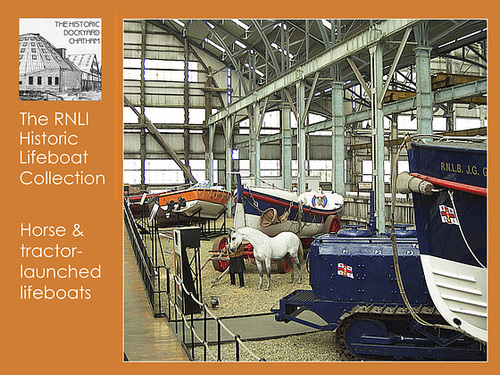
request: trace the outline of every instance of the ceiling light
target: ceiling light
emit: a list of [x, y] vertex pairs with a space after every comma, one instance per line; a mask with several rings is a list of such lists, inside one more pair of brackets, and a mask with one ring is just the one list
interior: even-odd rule
[[211, 40], [207, 38], [204, 38], [204, 41], [208, 43], [222, 52], [225, 52], [225, 49]]
[[172, 21], [176, 23], [182, 27], [184, 28], [185, 26], [185, 24], [181, 21], [178, 19], [172, 19]]
[[248, 48], [247, 47], [247, 46], [238, 40], [234, 40], [236, 41], [234, 43], [240, 47], [244, 49]]
[[323, 25], [329, 29], [333, 28], [332, 27], [331, 22], [325, 19], [322, 19], [321, 21]]
[[248, 30], [250, 26], [247, 25], [238, 19], [231, 19], [232, 21], [240, 27], [244, 29], [244, 30]]

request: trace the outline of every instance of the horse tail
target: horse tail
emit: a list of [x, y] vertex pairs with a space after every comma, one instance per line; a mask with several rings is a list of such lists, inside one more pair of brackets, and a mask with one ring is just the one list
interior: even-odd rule
[[301, 241], [299, 237], [299, 241], [298, 254], [299, 264], [303, 264], [304, 262], [304, 254], [302, 241]]

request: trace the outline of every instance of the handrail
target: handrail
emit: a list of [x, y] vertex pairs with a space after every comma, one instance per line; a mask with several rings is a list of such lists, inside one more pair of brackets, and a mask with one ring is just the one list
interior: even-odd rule
[[129, 237], [143, 283], [147, 293], [150, 306], [155, 317], [158, 317], [166, 315], [161, 311], [161, 296], [162, 292], [160, 289], [160, 269], [167, 267], [154, 265], [151, 257], [148, 253], [147, 248], [140, 234], [127, 201], [125, 198], [124, 203], [124, 220]]
[[[198, 300], [192, 292], [188, 291], [178, 276], [174, 275], [173, 278], [174, 282], [181, 287], [184, 293], [185, 293], [208, 314], [217, 322], [218, 327], [223, 328], [230, 336], [235, 338], [236, 348], [236, 360], [239, 361], [239, 346], [248, 352], [247, 353], [257, 361], [265, 361], [265, 359], [261, 358], [256, 355], [246, 346], [244, 341], [241, 339], [240, 335], [233, 333], [221, 320], [221, 318], [217, 317], [208, 307], [206, 304]], [[198, 342], [202, 343], [209, 352], [214, 359], [215, 357], [209, 349], [206, 337], [203, 339], [197, 335], [192, 324], [189, 326], [186, 319], [184, 314], [181, 313], [182, 319], [192, 332], [198, 341]], [[220, 334], [218, 334], [218, 356], [218, 360], [220, 360]], [[191, 342], [192, 347], [194, 348], [194, 342]], [[180, 310], [176, 304], [175, 308]]]
[[[191, 334], [191, 359], [195, 360], [194, 346], [195, 348], [195, 340], [204, 346], [204, 361], [207, 361], [207, 353], [214, 360], [221, 361], [221, 340], [220, 329], [224, 329], [230, 336], [234, 338], [236, 346], [236, 351], [235, 355], [236, 361], [240, 361], [240, 348], [242, 348], [254, 359], [260, 361], [266, 360], [257, 356], [247, 347], [239, 335], [232, 332], [223, 323], [220, 318], [213, 314], [206, 304], [198, 300], [185, 286], [177, 275], [171, 276], [169, 268], [164, 265], [155, 265], [140, 234], [130, 209], [127, 199], [124, 199], [124, 220], [130, 239], [135, 256], [148, 297], [150, 306], [155, 317], [164, 317], [168, 322], [175, 321], [177, 331], [177, 315], [179, 315], [183, 325], [183, 329], [188, 328]], [[172, 296], [170, 285], [171, 280], [181, 287], [182, 291], [196, 303], [202, 309], [204, 317], [204, 327], [203, 338], [196, 331], [193, 324], [193, 312], [191, 312], [190, 323], [187, 317], [175, 302], [175, 297]], [[217, 355], [212, 352], [208, 344], [206, 328], [207, 319], [213, 319], [217, 322], [218, 338], [217, 346], [218, 350]], [[168, 314], [162, 313], [161, 308], [161, 297], [164, 292], [167, 296], [168, 306]], [[160, 270], [165, 268], [167, 284], [165, 290], [161, 290], [160, 283]], [[173, 308], [175, 316], [174, 320], [171, 319], [171, 308]], [[187, 346], [184, 333], [182, 339], [184, 345]], [[155, 288], [155, 278], [157, 278], [157, 288]], [[158, 297], [156, 301], [155, 296]]]

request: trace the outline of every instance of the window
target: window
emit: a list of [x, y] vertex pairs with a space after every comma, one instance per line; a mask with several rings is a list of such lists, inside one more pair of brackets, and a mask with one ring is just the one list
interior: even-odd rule
[[[372, 182], [373, 173], [372, 168], [372, 161], [370, 160], [363, 160], [362, 163], [362, 182]], [[389, 161], [384, 161], [384, 182], [386, 183], [390, 183], [390, 173], [391, 169]], [[404, 164], [400, 165], [404, 167]]]
[[189, 108], [189, 122], [192, 124], [203, 124], [205, 119], [205, 109], [195, 108]]
[[260, 160], [260, 171], [261, 177], [279, 177], [281, 168], [280, 164], [280, 160]]
[[372, 161], [370, 160], [366, 160], [362, 161], [362, 182], [372, 182]]
[[145, 107], [145, 115], [154, 123], [160, 123], [183, 124], [184, 122], [184, 108], [165, 108]]
[[[173, 160], [157, 159], [147, 159], [145, 165], [145, 176], [147, 184], [178, 184], [185, 183], [184, 174], [177, 164]], [[205, 180], [205, 160], [190, 160], [189, 163], [193, 175], [197, 180], [201, 181]], [[217, 173], [218, 161], [214, 160], [213, 168], [214, 172], [214, 182], [217, 183]], [[133, 171], [129, 170], [130, 175], [124, 176], [124, 180], [126, 177], [131, 179], [133, 175]]]
[[332, 160], [309, 160], [309, 175], [315, 177], [319, 177], [321, 181], [332, 181]]
[[456, 120], [456, 124], [455, 126], [456, 130], [460, 130], [471, 129], [479, 128], [481, 124], [481, 122], [479, 118], [457, 118]]
[[47, 84], [50, 85], [52, 85], [52, 77], [48, 77], [47, 80], [48, 80]]
[[249, 177], [250, 175], [250, 165], [249, 160], [241, 159], [239, 161], [239, 170], [241, 177]]
[[135, 184], [141, 184], [141, 179], [140, 160], [136, 159], [124, 159], [123, 162], [123, 179], [124, 183]]
[[34, 77], [30, 76], [28, 78], [28, 83], [29, 85], [33, 85], [33, 78]]
[[[180, 82], [184, 82], [184, 61], [168, 60], [162, 60], [146, 59], [144, 62], [144, 80], [149, 81]], [[123, 73], [124, 79], [131, 80], [141, 80], [141, 73], [142, 63], [140, 59], [124, 59], [124, 71]], [[198, 78], [198, 74], [197, 70], [198, 66], [197, 62], [189, 61], [187, 66], [188, 70], [188, 78], [189, 82], [197, 82]]]
[[191, 82], [198, 82], [198, 73], [197, 68], [198, 70], [198, 62], [190, 61], [188, 61], [188, 81]]
[[39, 76], [37, 78], [37, 85], [42, 85], [42, 78], [43, 77]]
[[55, 83], [53, 84], [58, 85], [59, 83], [59, 77], [55, 77], [54, 80], [55, 78]]
[[32, 55], [32, 59], [35, 60], [37, 59], [37, 55]]

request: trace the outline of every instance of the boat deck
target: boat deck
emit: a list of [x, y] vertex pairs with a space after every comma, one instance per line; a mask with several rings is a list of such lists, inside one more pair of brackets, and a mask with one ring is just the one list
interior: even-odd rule
[[152, 362], [175, 361], [190, 361], [174, 333], [164, 318], [154, 318], [148, 303], [143, 284], [138, 271], [136, 263], [126, 230], [124, 229], [124, 319], [124, 356], [127, 360], [132, 362], [141, 361]]

